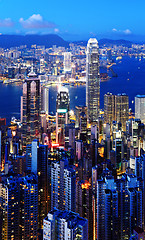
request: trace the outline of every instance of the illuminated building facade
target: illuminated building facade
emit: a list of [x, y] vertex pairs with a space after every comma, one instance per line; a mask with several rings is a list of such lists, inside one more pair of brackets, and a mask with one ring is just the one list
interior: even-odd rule
[[16, 240], [25, 239], [23, 240], [32, 239], [37, 239], [37, 233], [38, 223], [37, 219], [38, 215], [38, 190], [37, 177], [34, 175], [29, 175], [25, 177], [10, 177], [0, 183], [0, 203], [3, 221], [2, 224], [2, 240]]
[[41, 145], [37, 140], [33, 140], [32, 143], [32, 144], [26, 146], [26, 167], [27, 171], [35, 173], [37, 175], [38, 173], [38, 220], [39, 228], [42, 228], [43, 224], [43, 220], [47, 215], [49, 208], [48, 210], [48, 206], [50, 201], [50, 197], [48, 193], [48, 150], [48, 146], [46, 145]]
[[112, 93], [108, 93], [104, 95], [104, 123], [109, 123], [111, 125], [112, 123], [115, 119], [115, 95], [112, 94]]
[[71, 52], [65, 52], [64, 55], [64, 72], [72, 71], [71, 70]]
[[61, 159], [60, 162], [54, 163], [52, 163], [51, 172], [51, 208], [52, 210], [55, 206], [57, 209], [64, 210], [75, 211], [76, 207], [76, 175], [75, 171], [72, 167], [68, 165], [68, 161], [65, 159], [66, 160]]
[[23, 145], [24, 147], [32, 141], [37, 138], [39, 138], [40, 122], [41, 99], [41, 95], [40, 97], [41, 92], [40, 85], [40, 81], [36, 74], [33, 72], [33, 68], [32, 70], [28, 75], [28, 77], [23, 85], [23, 95], [21, 98], [21, 121], [23, 125], [23, 131], [22, 135], [23, 139]]
[[78, 182], [77, 181], [76, 194], [76, 211], [81, 217], [89, 219], [88, 220], [88, 239], [93, 239], [93, 220], [92, 203], [92, 192], [91, 185], [88, 181], [82, 180]]
[[88, 111], [88, 121], [91, 123], [96, 123], [97, 120], [99, 116], [100, 100], [100, 87], [99, 68], [99, 48], [97, 40], [94, 38], [90, 38], [87, 45], [86, 58], [86, 104]]
[[126, 121], [128, 121], [129, 115], [129, 100], [128, 96], [124, 93], [116, 95], [115, 96], [115, 119], [117, 122], [122, 124], [122, 130], [125, 131], [126, 131]]
[[145, 95], [137, 95], [135, 98], [135, 118], [138, 119], [140, 119], [145, 125]]
[[44, 111], [48, 116], [49, 112], [49, 89], [45, 87], [41, 87], [41, 111]]
[[111, 126], [114, 119], [117, 123], [121, 123], [123, 132], [124, 131], [126, 131], [126, 121], [128, 121], [129, 115], [129, 100], [127, 95], [123, 93], [124, 94], [113, 95], [112, 93], [108, 93], [104, 95], [104, 123], [109, 123]]
[[87, 219], [82, 218], [76, 213], [68, 211], [62, 211], [55, 209], [51, 211], [50, 211], [47, 216], [44, 220], [43, 235], [43, 240], [49, 240], [60, 239], [60, 235], [62, 240], [63, 239], [74, 240], [80, 240], [78, 239], [84, 240], [88, 240], [88, 223]]
[[65, 133], [64, 135], [65, 129], [64, 131], [65, 124], [68, 124], [69, 116], [69, 105], [70, 101], [69, 96], [68, 89], [63, 87], [60, 87], [57, 95], [56, 110], [56, 143], [59, 143], [60, 145], [64, 145], [64, 143]]

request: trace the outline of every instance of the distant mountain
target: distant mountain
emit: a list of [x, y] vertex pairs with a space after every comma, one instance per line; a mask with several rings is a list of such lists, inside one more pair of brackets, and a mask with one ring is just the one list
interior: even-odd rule
[[[121, 39], [119, 40], [105, 39], [102, 39], [98, 40], [98, 42], [100, 46], [104, 45], [109, 46], [116, 44], [117, 45], [121, 45], [130, 47], [132, 43], [133, 42]], [[77, 42], [73, 42], [78, 44], [81, 45], [86, 46], [88, 41], [75, 41]]]
[[99, 41], [99, 45], [108, 45], [106, 46], [111, 45], [115, 45], [113, 44], [117, 45], [121, 45], [129, 47], [131, 47], [132, 43], [132, 42], [127, 40], [121, 39], [117, 40], [107, 39], [100, 39]]
[[52, 47], [53, 45], [67, 47], [69, 46], [69, 43], [64, 40], [59, 36], [54, 34], [42, 35], [24, 35], [26, 36], [20, 35], [2, 35], [4, 34], [0, 35], [0, 47], [5, 48], [18, 47], [22, 45], [27, 45], [28, 48], [32, 46], [31, 45], [35, 44], [38, 45], [43, 45], [46, 47]]

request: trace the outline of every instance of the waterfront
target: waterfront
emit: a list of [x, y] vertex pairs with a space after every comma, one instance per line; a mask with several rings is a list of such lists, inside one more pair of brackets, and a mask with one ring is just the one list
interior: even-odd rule
[[[103, 109], [104, 99], [104, 93], [111, 92], [115, 94], [124, 92], [129, 95], [129, 99], [130, 107], [134, 108], [132, 101], [137, 94], [145, 94], [145, 59], [139, 60], [139, 58], [131, 57], [124, 56], [121, 62], [117, 61], [117, 64], [113, 66], [114, 73], [117, 73], [118, 77], [111, 78], [108, 82], [101, 82], [100, 91], [100, 105]], [[20, 116], [20, 98], [22, 94], [22, 85], [18, 85], [12, 84], [7, 85], [0, 83], [0, 117], [7, 117], [7, 123], [9, 123], [11, 117], [14, 116], [18, 119]], [[85, 105], [85, 86], [67, 86], [69, 90], [70, 96], [70, 109], [74, 109], [76, 105]], [[50, 88], [49, 101], [51, 102], [49, 111], [55, 113], [56, 100], [57, 90], [57, 86], [51, 86]]]

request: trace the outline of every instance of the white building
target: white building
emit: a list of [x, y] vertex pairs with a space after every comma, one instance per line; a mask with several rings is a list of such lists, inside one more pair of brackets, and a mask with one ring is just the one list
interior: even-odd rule
[[135, 98], [135, 118], [138, 119], [140, 119], [145, 125], [145, 95], [137, 95]]

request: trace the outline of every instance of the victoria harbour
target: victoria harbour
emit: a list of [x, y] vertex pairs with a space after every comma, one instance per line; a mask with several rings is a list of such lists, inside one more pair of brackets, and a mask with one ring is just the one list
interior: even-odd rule
[[[103, 110], [104, 100], [104, 94], [108, 92], [115, 94], [120, 93], [124, 93], [128, 94], [129, 98], [129, 105], [133, 112], [134, 110], [134, 99], [137, 94], [145, 94], [145, 60], [143, 57], [142, 59], [133, 57], [124, 56], [120, 61], [116, 61], [116, 64], [112, 67], [116, 74], [117, 73], [118, 77], [113, 77], [107, 81], [101, 82], [100, 87], [100, 106]], [[11, 117], [15, 116], [16, 118], [20, 118], [20, 98], [22, 95], [22, 85], [8, 84], [8, 85], [0, 83], [0, 100], [1, 104], [0, 109], [1, 116], [6, 117], [9, 123]], [[81, 105], [85, 105], [86, 99], [86, 85], [75, 86], [71, 86], [67, 85], [66, 87], [69, 89], [70, 99], [70, 109], [74, 110], [76, 106]], [[56, 102], [57, 92], [58, 86], [54, 85], [49, 87], [49, 104], [49, 112], [55, 115], [56, 106]], [[5, 99], [5, 101], [2, 100]]]

